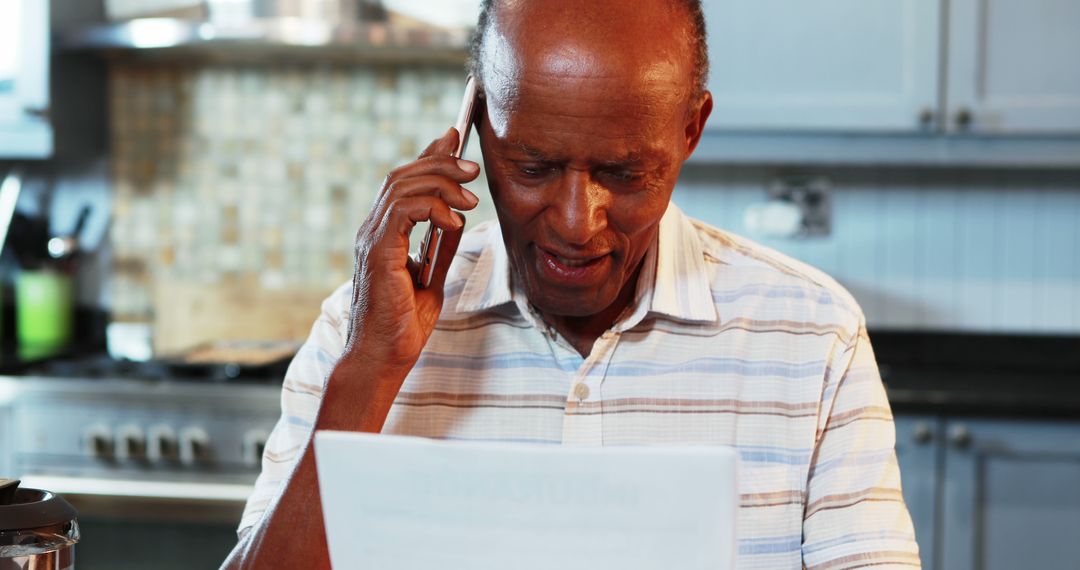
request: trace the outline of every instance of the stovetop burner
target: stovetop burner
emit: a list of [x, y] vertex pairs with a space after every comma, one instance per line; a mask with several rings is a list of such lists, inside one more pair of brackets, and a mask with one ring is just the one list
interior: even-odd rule
[[283, 379], [291, 357], [256, 366], [230, 362], [226, 363], [192, 363], [169, 360], [153, 360], [141, 362], [111, 358], [107, 355], [97, 355], [51, 359], [25, 365], [17, 374], [67, 378], [157, 380], [171, 380], [213, 382], [280, 383]]

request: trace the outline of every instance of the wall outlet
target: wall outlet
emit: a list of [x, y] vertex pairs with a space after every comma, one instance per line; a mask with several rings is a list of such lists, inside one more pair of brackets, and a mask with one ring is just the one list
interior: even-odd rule
[[799, 238], [828, 236], [831, 232], [831, 181], [825, 176], [785, 176], [772, 180], [767, 189], [770, 201], [788, 202], [798, 208], [801, 214], [801, 227], [792, 237]]

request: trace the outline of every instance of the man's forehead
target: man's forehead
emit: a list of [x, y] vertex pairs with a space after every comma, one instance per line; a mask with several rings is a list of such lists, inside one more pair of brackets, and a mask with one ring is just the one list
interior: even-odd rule
[[692, 60], [686, 35], [687, 23], [685, 16], [678, 14], [671, 1], [645, 0], [632, 3], [597, 0], [568, 2], [564, 0], [503, 2], [495, 12], [492, 26], [485, 34], [480, 56], [481, 71], [488, 89], [515, 90], [515, 83], [525, 78], [606, 79], [688, 86], [692, 72]]
[[[623, 166], [634, 166], [639, 165], [655, 167], [666, 164], [668, 156], [659, 149], [637, 147], [624, 149], [596, 147], [596, 155], [592, 158], [592, 162], [598, 165]], [[558, 148], [547, 149], [534, 146], [528, 142], [515, 139], [506, 142], [506, 146], [516, 151], [522, 156], [534, 161], [558, 163], [568, 160]]]

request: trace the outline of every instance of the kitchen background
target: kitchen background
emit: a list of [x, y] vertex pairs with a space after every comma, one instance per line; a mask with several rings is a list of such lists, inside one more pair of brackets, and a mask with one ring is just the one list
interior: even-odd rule
[[[0, 472], [69, 495], [81, 513], [80, 568], [212, 567], [224, 557], [276, 411], [282, 362], [310, 327], [322, 298], [352, 272], [352, 238], [387, 170], [411, 159], [454, 120], [463, 86], [463, 45], [477, 2], [186, 0], [75, 1], [8, 0], [19, 21], [41, 20], [0, 40], [0, 76], [0, 176], [13, 171], [0, 194], [0, 228], [6, 193], [21, 188], [2, 261], [7, 300], [0, 326], [6, 375], [0, 382]], [[684, 169], [674, 199], [688, 214], [771, 246], [832, 274], [856, 296], [865, 311], [897, 416], [898, 446], [907, 499], [916, 522], [925, 568], [1075, 568], [1080, 545], [1080, 230], [1080, 5], [1068, 0], [831, 0], [811, 5], [793, 0], [705, 0], [717, 111], [695, 157]], [[72, 289], [71, 321], [21, 301], [49, 289], [33, 279]], [[54, 326], [54, 335], [35, 341], [28, 320]], [[61, 260], [48, 260], [47, 237], [72, 238], [54, 242]], [[484, 200], [469, 224], [494, 217]], [[34, 219], [46, 219], [49, 230], [32, 231]], [[24, 86], [49, 81], [44, 95]]]

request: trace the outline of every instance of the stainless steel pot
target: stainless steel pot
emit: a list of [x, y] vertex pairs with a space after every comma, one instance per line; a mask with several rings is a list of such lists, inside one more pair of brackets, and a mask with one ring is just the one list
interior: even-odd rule
[[74, 547], [80, 537], [76, 510], [61, 497], [51, 492], [35, 489], [18, 488], [19, 481], [0, 479], [0, 570], [70, 570], [74, 568]]

